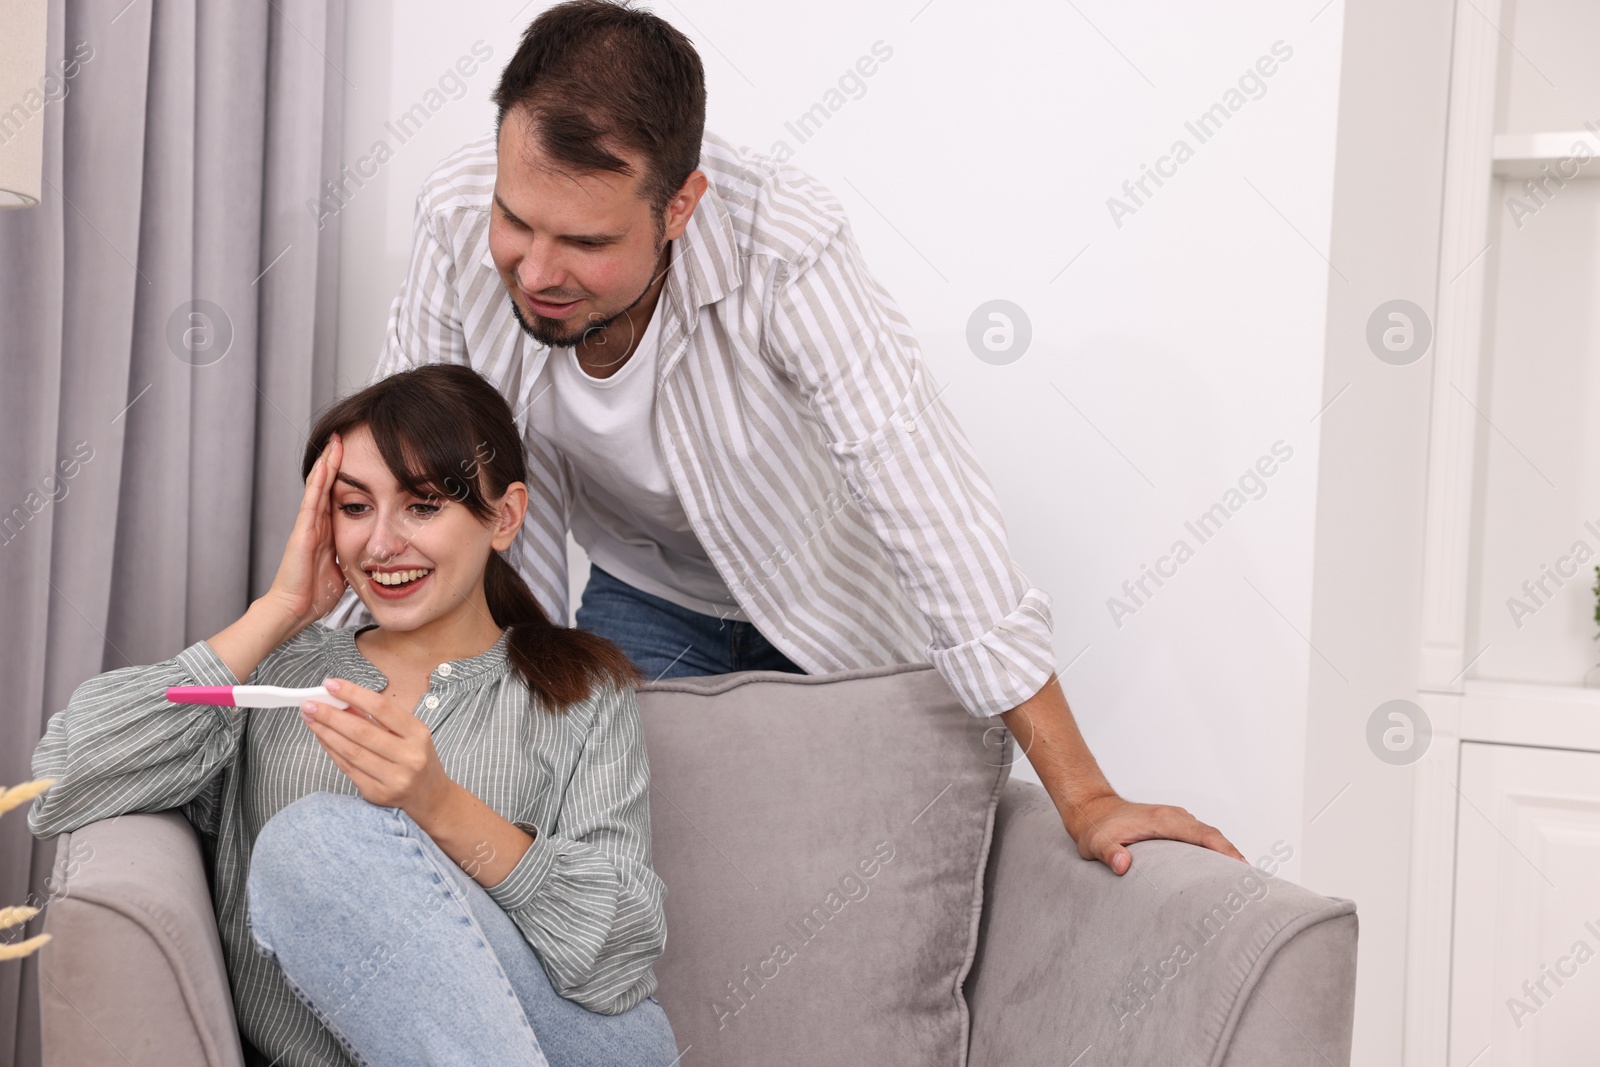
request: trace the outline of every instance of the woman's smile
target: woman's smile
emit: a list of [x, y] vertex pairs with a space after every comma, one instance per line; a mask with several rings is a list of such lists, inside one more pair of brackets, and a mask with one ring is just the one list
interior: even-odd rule
[[385, 571], [369, 570], [367, 574], [369, 586], [375, 595], [386, 600], [399, 600], [407, 598], [425, 585], [433, 572], [432, 568], [411, 568], [395, 571]]

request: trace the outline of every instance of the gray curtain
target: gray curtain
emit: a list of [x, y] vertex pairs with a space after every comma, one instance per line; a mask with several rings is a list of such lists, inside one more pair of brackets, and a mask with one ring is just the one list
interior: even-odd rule
[[[271, 582], [300, 497], [298, 461], [312, 413], [333, 398], [338, 222], [320, 228], [308, 205], [339, 172], [344, 0], [201, 3], [196, 0], [50, 0], [49, 70], [65, 75], [66, 93], [23, 117], [45, 124], [45, 187], [41, 205], [0, 215], [0, 647], [6, 690], [0, 705], [0, 785], [30, 780], [30, 756], [47, 720], [83, 681], [108, 669], [163, 660], [232, 622]], [[38, 1067], [38, 955], [0, 966], [0, 1064]], [[32, 840], [22, 809], [0, 819], [0, 905], [43, 902], [55, 844]], [[43, 914], [9, 939], [39, 933]]]

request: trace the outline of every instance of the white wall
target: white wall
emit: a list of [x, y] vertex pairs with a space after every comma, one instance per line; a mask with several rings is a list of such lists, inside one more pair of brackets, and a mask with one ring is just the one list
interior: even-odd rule
[[[728, 0], [687, 0], [653, 5], [698, 44], [708, 73], [710, 127], [764, 152], [786, 139], [797, 164], [830, 187], [849, 211], [868, 262], [918, 329], [929, 365], [997, 487], [1022, 568], [1055, 598], [1056, 646], [1073, 709], [1112, 783], [1128, 798], [1178, 803], [1220, 827], [1253, 859], [1281, 839], [1296, 850], [1286, 876], [1300, 872], [1314, 513], [1332, 172], [1343, 2], [1120, 5], [1102, 2], [979, 5], [967, 0], [811, 4], [757, 9]], [[410, 249], [413, 201], [422, 177], [440, 157], [493, 124], [487, 97], [522, 28], [546, 3], [454, 3], [447, 18], [433, 5], [353, 0], [343, 66], [347, 84], [346, 153], [354, 160], [480, 39], [495, 56], [342, 210], [340, 369], [348, 388], [367, 380]], [[970, 312], [993, 297], [1018, 303], [1033, 322], [1032, 347], [1010, 366], [980, 362], [964, 341]], [[1293, 454], [1205, 545], [1184, 529], [1281, 440]], [[880, 40], [893, 56], [803, 145], [785, 129]], [[1185, 129], [1280, 40], [1293, 52], [1206, 144]], [[1106, 602], [1182, 537], [1197, 551], [1139, 612], [1116, 626]], [[1182, 138], [1195, 155], [1117, 227], [1106, 202]]]

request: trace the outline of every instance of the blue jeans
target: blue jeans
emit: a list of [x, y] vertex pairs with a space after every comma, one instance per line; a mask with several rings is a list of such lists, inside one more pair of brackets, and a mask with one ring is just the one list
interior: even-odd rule
[[599, 1014], [556, 994], [536, 954], [506, 912], [401, 809], [373, 805], [360, 797], [315, 791], [286, 806], [266, 823], [254, 844], [247, 885], [249, 924], [258, 953], [277, 964], [289, 984], [358, 1065], [421, 1063], [470, 1067], [492, 1064], [508, 1067], [667, 1067], [679, 1057], [665, 1010], [650, 996], [620, 1015]]
[[806, 673], [772, 645], [750, 622], [725, 619], [693, 611], [634, 587], [591, 563], [590, 573], [575, 619], [577, 627], [607, 638], [619, 645], [647, 680], [759, 670]]

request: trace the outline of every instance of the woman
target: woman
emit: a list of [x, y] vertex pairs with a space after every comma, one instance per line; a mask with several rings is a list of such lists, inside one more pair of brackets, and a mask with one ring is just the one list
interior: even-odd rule
[[[665, 946], [664, 886], [650, 867], [647, 757], [633, 687], [638, 675], [615, 644], [550, 622], [502, 552], [512, 544], [527, 508], [523, 448], [504, 396], [468, 367], [431, 364], [390, 376], [327, 410], [310, 436], [303, 464], [305, 495], [273, 586], [232, 625], [160, 664], [114, 670], [85, 682], [51, 720], [31, 762], [34, 776], [58, 779], [30, 811], [30, 829], [45, 837], [126, 812], [181, 808], [203, 835], [240, 1029], [261, 1060], [285, 1067], [363, 1064], [669, 1065], [678, 1056], [651, 967]], [[306, 688], [324, 684], [348, 709], [315, 702], [293, 711], [169, 704], [166, 687], [241, 683]], [[319, 622], [349, 585], [377, 622], [359, 629], [330, 629]]]

